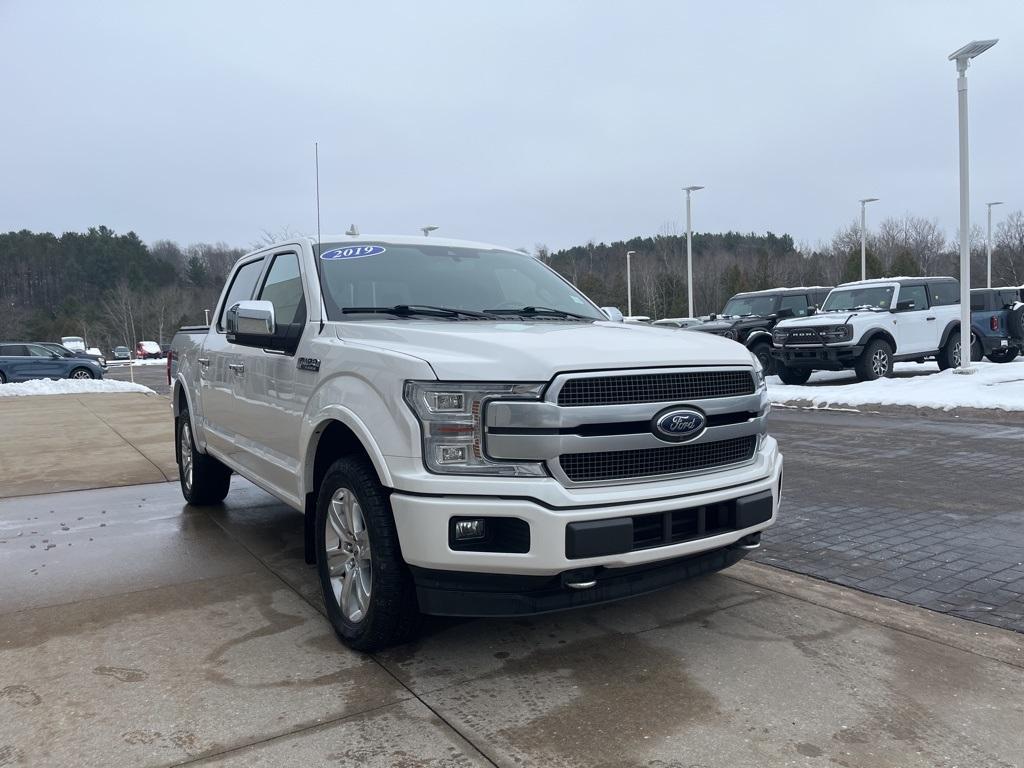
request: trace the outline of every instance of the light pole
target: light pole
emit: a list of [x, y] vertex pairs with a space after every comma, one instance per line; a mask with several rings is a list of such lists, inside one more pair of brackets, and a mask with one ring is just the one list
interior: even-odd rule
[[627, 272], [627, 315], [632, 316], [631, 276], [631, 256], [636, 252], [631, 250], [626, 252]]
[[991, 289], [992, 285], [991, 275], [992, 269], [992, 207], [996, 205], [1001, 205], [1004, 201], [986, 202], [987, 210], [987, 237], [986, 241], [987, 257], [987, 278], [986, 287]]
[[957, 84], [958, 98], [960, 230], [960, 286], [961, 298], [960, 341], [960, 359], [957, 373], [972, 373], [970, 349], [970, 249], [969, 176], [968, 112], [966, 71], [970, 60], [994, 46], [998, 39], [971, 42], [949, 55], [948, 60], [955, 61], [958, 74]]
[[865, 210], [868, 203], [874, 202], [880, 200], [877, 198], [866, 198], [860, 200], [861, 208], [861, 281], [866, 280], [866, 215]]
[[692, 259], [692, 235], [691, 212], [691, 193], [704, 188], [703, 186], [689, 186], [683, 188], [686, 193], [687, 244], [687, 278], [688, 300], [688, 312], [690, 317], [696, 317], [693, 300], [693, 282]]
[[433, 225], [428, 225], [420, 228], [423, 233], [424, 237], [428, 237], [430, 232], [436, 231], [440, 227]]

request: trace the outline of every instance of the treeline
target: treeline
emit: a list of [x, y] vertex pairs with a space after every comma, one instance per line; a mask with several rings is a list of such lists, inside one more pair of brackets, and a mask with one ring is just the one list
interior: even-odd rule
[[[132, 347], [141, 339], [167, 343], [178, 325], [204, 322], [204, 310], [213, 309], [230, 268], [246, 250], [221, 243], [183, 246], [166, 240], [147, 245], [133, 232], [118, 234], [103, 226], [80, 233], [53, 234], [24, 231], [0, 234], [0, 339], [56, 340], [65, 335], [82, 336], [106, 352], [119, 343]], [[819, 247], [800, 246], [787, 234], [695, 233], [693, 238], [695, 310], [702, 315], [719, 310], [733, 293], [783, 286], [831, 285], [860, 278], [860, 231], [855, 221]], [[540, 244], [535, 253], [600, 304], [627, 309], [625, 253], [632, 249], [633, 313], [655, 317], [691, 315], [686, 303], [686, 237], [673, 233], [609, 243], [590, 243], [552, 253]], [[948, 238], [935, 221], [909, 215], [885, 219], [867, 238], [867, 276], [959, 275], [958, 241]], [[1024, 212], [1017, 210], [1000, 221], [993, 235], [993, 285], [1024, 285]], [[985, 285], [985, 234], [975, 226], [972, 232], [972, 286]], [[258, 245], [281, 238], [264, 233]]]
[[114, 345], [124, 344], [132, 348], [140, 340], [168, 342], [179, 324], [203, 322], [205, 309], [213, 308], [231, 266], [245, 251], [221, 243], [184, 246], [161, 240], [147, 247], [134, 232], [120, 235], [103, 226], [81, 233], [35, 233], [27, 231], [0, 233], [0, 300], [4, 309], [0, 314], [0, 339], [50, 341], [66, 335], [81, 336], [108, 354]]
[[[858, 224], [853, 222], [818, 247], [798, 246], [788, 234], [693, 233], [694, 305], [699, 315], [721, 310], [728, 298], [737, 292], [785, 286], [833, 285], [860, 278], [861, 238]], [[632, 280], [633, 314], [655, 317], [688, 316], [686, 274], [686, 235], [665, 234], [609, 243], [590, 243], [550, 253], [544, 245], [535, 246], [538, 255], [602, 306], [616, 306], [627, 311], [626, 252], [632, 250]], [[935, 221], [908, 215], [884, 219], [877, 229], [867, 233], [867, 277], [959, 275], [959, 240], [948, 238]], [[1024, 285], [1024, 212], [1014, 211], [1004, 218], [993, 231], [993, 285]], [[985, 236], [980, 228], [974, 227], [971, 234], [972, 287], [984, 287], [986, 278]]]

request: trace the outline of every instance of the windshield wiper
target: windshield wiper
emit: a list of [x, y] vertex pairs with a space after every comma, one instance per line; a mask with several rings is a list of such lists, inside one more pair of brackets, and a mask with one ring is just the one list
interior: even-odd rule
[[401, 317], [405, 317], [413, 315], [424, 315], [442, 317], [465, 317], [481, 319], [492, 319], [490, 315], [476, 311], [429, 305], [395, 305], [384, 307], [345, 307], [340, 310], [344, 314], [390, 314]]
[[490, 315], [504, 314], [509, 315], [519, 315], [529, 317], [543, 316], [552, 317], [568, 318], [584, 320], [593, 320], [594, 318], [558, 309], [544, 307], [530, 306], [517, 309], [494, 309], [484, 310], [484, 312]]

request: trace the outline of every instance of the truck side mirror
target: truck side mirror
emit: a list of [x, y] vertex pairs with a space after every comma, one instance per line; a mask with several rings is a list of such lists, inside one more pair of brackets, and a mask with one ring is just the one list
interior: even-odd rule
[[613, 322], [623, 322], [624, 318], [622, 312], [616, 307], [609, 306], [605, 307], [601, 307], [602, 312], [606, 315], [609, 320]]
[[275, 335], [276, 329], [274, 306], [270, 301], [241, 301], [228, 308], [225, 317], [225, 325], [228, 341], [234, 343], [252, 346], [267, 346], [267, 341]]
[[807, 316], [811, 316], [815, 314], [818, 310], [818, 306], [813, 304], [808, 306], [807, 312]]

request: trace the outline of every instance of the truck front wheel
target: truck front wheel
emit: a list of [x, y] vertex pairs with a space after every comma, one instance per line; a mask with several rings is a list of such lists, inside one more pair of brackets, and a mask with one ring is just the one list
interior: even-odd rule
[[176, 424], [177, 432], [177, 460], [179, 471], [179, 479], [183, 495], [188, 503], [199, 506], [216, 504], [222, 502], [229, 492], [231, 470], [213, 457], [199, 452], [195, 444], [188, 407], [182, 407]]
[[881, 339], [873, 339], [866, 346], [854, 365], [857, 378], [861, 381], [871, 381], [890, 376], [893, 370], [893, 351], [891, 346], [885, 341]]
[[795, 385], [802, 385], [807, 382], [813, 369], [801, 367], [791, 367], [786, 365], [780, 361], [776, 361], [776, 373], [784, 384]]
[[364, 460], [348, 457], [335, 461], [328, 470], [321, 485], [317, 503], [315, 524], [317, 565], [327, 616], [340, 640], [355, 650], [372, 651], [411, 640], [419, 627], [420, 615], [412, 577], [401, 556], [399, 542], [387, 492], [381, 485], [373, 468]]

